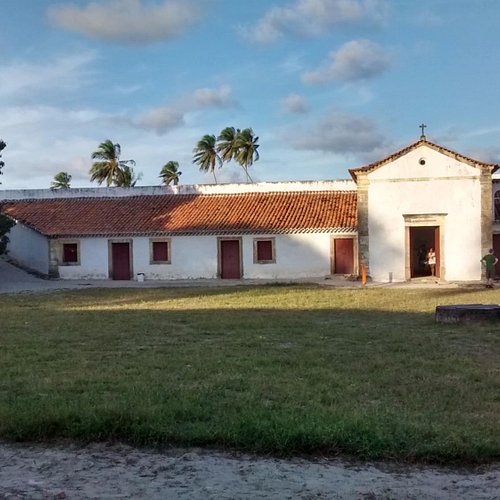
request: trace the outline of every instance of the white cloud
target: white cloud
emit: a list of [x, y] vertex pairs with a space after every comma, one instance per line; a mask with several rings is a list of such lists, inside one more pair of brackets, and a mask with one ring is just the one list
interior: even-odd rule
[[42, 63], [14, 62], [0, 67], [0, 73], [2, 77], [0, 81], [0, 98], [7, 98], [28, 96], [32, 97], [37, 94], [49, 92], [55, 94], [62, 92], [75, 92], [89, 81], [92, 73], [88, 65], [95, 60], [95, 54], [87, 52], [75, 55], [61, 57]]
[[51, 7], [48, 12], [49, 19], [56, 25], [66, 30], [80, 33], [92, 38], [108, 40], [133, 44], [145, 44], [178, 37], [192, 24], [197, 20], [200, 14], [195, 2], [189, 0], [175, 1], [163, 1], [158, 4], [149, 4], [140, 0], [110, 0], [103, 2], [93, 2], [81, 7], [75, 4], [63, 4]]
[[193, 99], [195, 104], [202, 107], [212, 107], [225, 108], [234, 106], [236, 103], [231, 94], [231, 87], [227, 85], [223, 85], [217, 89], [203, 88], [195, 90], [193, 94]]
[[465, 155], [483, 162], [488, 163], [500, 164], [500, 147], [496, 146], [486, 146], [482, 147], [474, 146], [469, 148], [465, 147], [463, 149]]
[[140, 127], [149, 130], [153, 130], [160, 135], [165, 133], [184, 124], [184, 113], [180, 110], [174, 107], [166, 106], [151, 109], [135, 122]]
[[307, 55], [304, 53], [295, 53], [287, 56], [287, 58], [278, 66], [282, 71], [289, 74], [294, 74], [303, 71], [304, 67], [304, 63], [307, 59]]
[[282, 7], [272, 7], [254, 26], [243, 28], [243, 35], [252, 41], [265, 44], [274, 42], [285, 35], [312, 36], [317, 36], [327, 33], [332, 27], [352, 23], [381, 23], [387, 16], [388, 9], [386, 0], [297, 0], [292, 4]]
[[384, 147], [386, 140], [385, 136], [378, 129], [375, 123], [371, 119], [340, 112], [334, 111], [313, 125], [299, 130], [290, 131], [286, 134], [293, 148], [300, 150], [320, 151], [341, 154], [366, 154]]
[[[232, 163], [224, 164], [221, 168], [216, 170], [216, 174], [218, 183], [243, 183], [247, 182], [246, 176], [241, 166], [234, 162], [230, 162]], [[249, 172], [254, 182], [258, 182], [258, 179], [254, 178], [252, 171], [252, 167], [250, 167]], [[211, 182], [213, 178], [212, 174], [207, 174], [207, 177], [210, 176], [209, 182]]]
[[130, 95], [139, 91], [143, 89], [143, 86], [138, 84], [133, 84], [131, 85], [119, 85], [115, 86], [115, 91], [120, 94], [123, 95]]
[[[225, 108], [237, 105], [237, 102], [231, 97], [231, 89], [228, 85], [223, 85], [217, 89], [203, 88], [194, 90], [192, 93], [183, 97], [174, 105], [159, 106], [148, 111], [136, 119], [128, 120], [128, 123], [146, 130], [152, 130], [161, 135], [171, 130], [185, 125], [186, 114], [195, 109], [212, 107], [219, 108]], [[124, 119], [126, 123], [128, 119]]]
[[20, 106], [6, 107], [2, 113], [2, 125], [9, 128], [13, 128], [17, 127], [21, 130], [24, 126], [29, 130], [35, 126], [42, 126], [50, 124], [56, 128], [62, 123], [72, 123], [78, 126], [112, 118], [96, 110], [84, 108], [78, 109], [64, 109], [46, 105], [38, 105], [36, 106]]
[[2, 109], [2, 136], [8, 144], [2, 155], [6, 164], [1, 181], [0, 189], [29, 188], [48, 188], [53, 177], [57, 172], [66, 171], [73, 176], [72, 187], [92, 186], [88, 172], [92, 163], [91, 154], [103, 140], [109, 139], [120, 144], [122, 148], [122, 157], [126, 159], [131, 158], [137, 161], [137, 172], [144, 172], [144, 177], [140, 184], [159, 184], [158, 174], [162, 165], [171, 159], [181, 161], [184, 182], [194, 182], [198, 176], [197, 168], [191, 167], [191, 152], [199, 133], [184, 129], [171, 130], [168, 142], [161, 136], [139, 127], [129, 118], [101, 112], [91, 108], [81, 108], [45, 106], [15, 106]]
[[305, 113], [309, 111], [309, 106], [307, 102], [304, 97], [297, 94], [290, 94], [283, 99], [282, 99], [281, 103], [281, 107], [283, 111], [290, 113], [294, 113], [298, 114]]
[[9, 151], [3, 178], [3, 188], [20, 187], [49, 187], [51, 178], [59, 171], [66, 171], [73, 175], [73, 181], [87, 179], [91, 161], [90, 154], [95, 148], [98, 141], [93, 134], [102, 134], [102, 141], [106, 138], [106, 129], [110, 129], [111, 117], [89, 108], [69, 109], [40, 105], [38, 106], [22, 106], [6, 107], [2, 113], [2, 125]]
[[363, 80], [377, 76], [387, 70], [391, 64], [391, 59], [388, 54], [383, 48], [376, 44], [367, 40], [354, 40], [345, 44], [339, 49], [331, 53], [328, 61], [324, 63], [317, 69], [303, 74], [302, 79], [305, 83], [314, 84], [324, 84], [333, 81], [338, 81], [345, 82]]

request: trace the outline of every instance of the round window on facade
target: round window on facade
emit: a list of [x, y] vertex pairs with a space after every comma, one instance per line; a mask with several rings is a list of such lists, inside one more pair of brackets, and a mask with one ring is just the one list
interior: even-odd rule
[[425, 166], [426, 162], [425, 158], [420, 158], [419, 160], [419, 164], [423, 166], [424, 164]]

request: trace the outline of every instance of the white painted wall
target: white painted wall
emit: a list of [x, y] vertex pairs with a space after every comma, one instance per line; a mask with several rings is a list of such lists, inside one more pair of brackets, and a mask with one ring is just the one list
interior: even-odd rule
[[[254, 235], [242, 235], [242, 254], [243, 278], [282, 279], [289, 279], [305, 277], [322, 277], [330, 274], [330, 234], [310, 234], [259, 235], [258, 238], [275, 237], [276, 262], [271, 264], [254, 264], [253, 259], [253, 247]], [[217, 236], [189, 236], [171, 237], [171, 264], [150, 264], [150, 239], [146, 237], [132, 238], [133, 272], [135, 280], [138, 273], [144, 273], [146, 280], [169, 279], [178, 279], [217, 278], [218, 264], [218, 249]], [[60, 277], [64, 279], [108, 279], [108, 238], [81, 238], [80, 243], [80, 265], [59, 266]]]
[[47, 275], [49, 270], [49, 245], [46, 237], [22, 224], [18, 223], [12, 228], [8, 234], [10, 241], [8, 245], [8, 255], [25, 267], [41, 273]]
[[[480, 193], [479, 174], [478, 170], [427, 147], [423, 146], [369, 174], [369, 193], [368, 197], [369, 215], [370, 274], [375, 281], [388, 281], [391, 272], [394, 281], [405, 281], [405, 222], [402, 214], [445, 214], [444, 241], [443, 249], [446, 267], [444, 279], [462, 281], [479, 280], [481, 275]], [[425, 158], [425, 165], [418, 164], [421, 158]]]
[[[270, 264], [253, 264], [253, 247], [254, 235], [241, 235], [242, 264], [244, 278], [290, 279], [303, 277], [324, 276], [330, 274], [330, 234], [259, 235], [258, 238], [275, 237], [276, 263]], [[171, 238], [171, 264], [150, 264], [149, 238], [134, 238], [134, 273], [144, 272], [146, 279], [176, 279], [217, 278], [218, 264], [218, 249], [217, 236], [183, 236]]]
[[134, 238], [133, 244], [134, 268], [134, 273], [144, 273], [146, 279], [182, 279], [217, 278], [217, 241], [215, 236], [184, 236], [170, 238], [171, 244], [171, 264], [150, 264], [149, 237]]
[[180, 194], [225, 194], [248, 193], [283, 192], [314, 191], [356, 191], [356, 184], [351, 180], [331, 180], [329, 181], [307, 181], [273, 182], [227, 184], [186, 185], [170, 186], [139, 186], [131, 188], [112, 187], [74, 188], [67, 190], [39, 189], [9, 190], [0, 190], [0, 200], [45, 199], [112, 197], [119, 197], [149, 195]]
[[59, 265], [59, 274], [61, 279], [106, 279], [109, 277], [108, 264], [108, 240], [105, 238], [83, 238], [78, 240], [75, 239], [67, 240], [72, 242], [79, 241], [80, 245], [80, 265]]
[[243, 256], [244, 278], [287, 279], [310, 277], [322, 277], [330, 274], [330, 234], [314, 233], [308, 234], [259, 235], [258, 238], [275, 237], [275, 248], [276, 262], [263, 264], [253, 262], [253, 246], [254, 236], [244, 236], [243, 241]]

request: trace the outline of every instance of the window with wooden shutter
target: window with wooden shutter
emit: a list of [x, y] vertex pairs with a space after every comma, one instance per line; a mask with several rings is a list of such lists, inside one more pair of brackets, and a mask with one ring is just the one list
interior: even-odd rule
[[150, 246], [151, 264], [170, 264], [170, 240], [151, 240]]
[[79, 265], [79, 244], [76, 242], [67, 242], [62, 244], [61, 250], [62, 264], [65, 265]]
[[261, 263], [259, 264], [268, 263], [275, 263], [276, 260], [275, 255], [275, 242], [274, 238], [268, 238], [264, 239], [254, 239], [254, 263]]

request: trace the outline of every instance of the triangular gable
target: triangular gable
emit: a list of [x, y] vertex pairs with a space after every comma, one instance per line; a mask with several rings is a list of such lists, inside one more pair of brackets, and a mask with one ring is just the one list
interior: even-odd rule
[[440, 153], [476, 168], [481, 167], [491, 168], [492, 172], [500, 168], [499, 164], [486, 163], [470, 158], [431, 142], [426, 139], [420, 139], [420, 140], [396, 152], [382, 160], [381, 160], [360, 168], [349, 169], [349, 172], [356, 183], [357, 181], [357, 177], [359, 173], [369, 173], [407, 154], [421, 146], [426, 146]]

